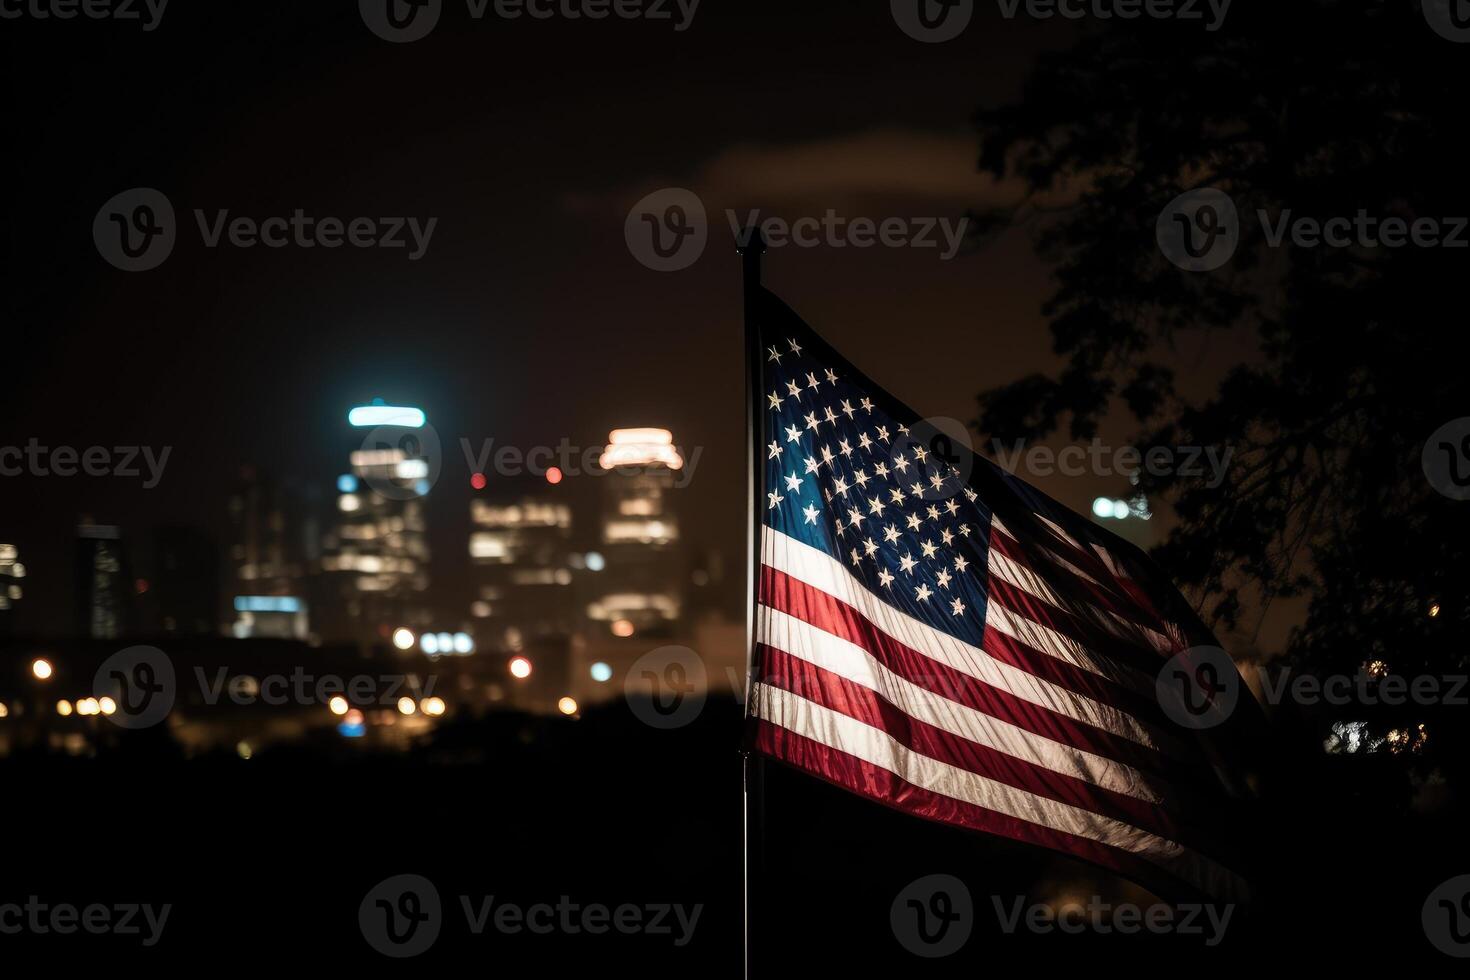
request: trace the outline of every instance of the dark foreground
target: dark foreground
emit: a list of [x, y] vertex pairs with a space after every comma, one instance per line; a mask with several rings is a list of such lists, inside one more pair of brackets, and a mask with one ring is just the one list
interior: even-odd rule
[[[95, 759], [17, 752], [0, 763], [8, 833], [0, 903], [106, 906], [113, 922], [129, 914], [137, 934], [0, 934], [7, 963], [118, 964], [141, 962], [234, 970], [387, 967], [363, 930], [387, 914], [428, 916], [428, 906], [368, 895], [388, 877], [415, 874], [431, 881], [439, 899], [438, 934], [411, 966], [491, 973], [604, 969], [639, 976], [738, 976], [741, 968], [741, 810], [738, 705], [713, 701], [692, 725], [669, 732], [643, 726], [620, 702], [572, 722], [510, 715], [446, 725], [410, 753], [373, 754], [339, 741], [187, 760], [154, 731], [130, 735]], [[780, 770], [769, 770], [764, 914], [758, 925], [758, 975], [780, 977], [818, 969], [901, 967], [905, 976], [970, 976], [1021, 956], [1055, 968], [1071, 963], [1214, 971], [1261, 962], [1348, 966], [1367, 944], [1409, 963], [1452, 965], [1426, 941], [1420, 910], [1433, 886], [1470, 866], [1451, 806], [1428, 818], [1340, 787], [1362, 780], [1326, 769], [1299, 776], [1273, 828], [1242, 828], [1260, 840], [1262, 900], [1219, 927], [1202, 911], [1189, 934], [1008, 929], [1007, 917], [1040, 901], [1148, 904], [1151, 898], [1044, 852], [922, 824]], [[954, 955], [920, 958], [906, 949], [889, 916], [899, 893], [932, 873], [958, 877], [969, 891], [971, 935]], [[172, 906], [160, 930], [128, 905]]]

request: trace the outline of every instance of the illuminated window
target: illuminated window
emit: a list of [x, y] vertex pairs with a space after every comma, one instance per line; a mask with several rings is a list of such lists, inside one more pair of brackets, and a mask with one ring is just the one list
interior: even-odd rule
[[504, 535], [486, 532], [475, 532], [470, 539], [470, 553], [473, 558], [490, 561], [507, 561], [511, 558], [507, 540]]
[[625, 543], [633, 543], [659, 545], [670, 543], [677, 540], [678, 534], [677, 526], [674, 522], [666, 520], [610, 520], [604, 524], [604, 540], [610, 544]]

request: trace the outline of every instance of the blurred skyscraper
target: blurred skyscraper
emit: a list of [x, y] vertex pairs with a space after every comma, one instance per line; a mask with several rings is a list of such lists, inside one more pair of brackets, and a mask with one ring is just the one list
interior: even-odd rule
[[148, 587], [149, 606], [157, 617], [157, 627], [164, 633], [193, 636], [216, 635], [220, 632], [220, 610], [218, 550], [210, 536], [201, 530], [184, 526], [165, 526], [156, 530], [154, 537], [154, 577]]
[[433, 615], [426, 602], [429, 585], [429, 554], [425, 502], [439, 465], [437, 439], [420, 410], [387, 406], [379, 403], [354, 409], [348, 417], [355, 430], [367, 433], [350, 454], [348, 471], [337, 477], [334, 520], [322, 540], [322, 590], [321, 631], [324, 635], [350, 637], [364, 644], [386, 643], [396, 628], [433, 628]]
[[258, 597], [291, 598], [301, 611], [300, 629], [293, 627], [289, 634], [303, 639], [309, 630], [309, 572], [319, 553], [319, 525], [311, 510], [311, 501], [294, 486], [272, 478], [253, 467], [246, 467], [228, 505], [231, 528], [230, 564], [232, 585], [231, 630], [237, 636], [278, 635], [279, 631], [268, 626], [256, 615], [268, 604], [249, 601]]
[[483, 624], [478, 631], [483, 646], [488, 640], [495, 648], [513, 650], [526, 640], [569, 637], [577, 627], [577, 611], [573, 600], [571, 555], [572, 514], [569, 505], [556, 499], [551, 487], [539, 480], [533, 483], [522, 482], [511, 487], [501, 480], [471, 502], [471, 530], [469, 552], [476, 571], [477, 597], [470, 611]]
[[27, 571], [19, 556], [19, 550], [14, 544], [0, 543], [0, 632], [6, 632], [12, 627], [15, 607], [24, 596], [24, 587], [22, 583]]
[[681, 547], [679, 519], [671, 503], [675, 474], [685, 465], [669, 431], [661, 429], [623, 429], [613, 431], [599, 464], [606, 470], [601, 538], [606, 567], [605, 586], [588, 604], [588, 617], [615, 637], [672, 635], [679, 626], [683, 612], [684, 561]]
[[93, 639], [116, 639], [131, 632], [134, 626], [133, 601], [134, 590], [123, 545], [121, 529], [117, 526], [93, 524], [85, 517], [76, 529], [74, 574], [76, 623], [79, 635]]
[[[476, 597], [470, 609], [477, 622], [476, 635], [482, 655], [498, 655], [496, 669], [505, 671], [510, 703], [523, 708], [545, 711], [567, 692], [572, 647], [582, 619], [575, 600], [574, 570], [585, 566], [585, 560], [572, 550], [572, 512], [561, 491], [544, 477], [528, 476], [517, 478], [497, 478], [472, 500], [469, 551], [476, 579]], [[509, 674], [510, 662], [519, 656], [531, 670], [524, 676]]]

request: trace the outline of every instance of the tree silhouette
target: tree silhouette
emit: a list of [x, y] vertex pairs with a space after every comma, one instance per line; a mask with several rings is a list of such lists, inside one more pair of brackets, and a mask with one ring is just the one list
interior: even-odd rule
[[[1418, 2], [1311, 1], [1235, 8], [1217, 33], [1175, 22], [1128, 21], [1089, 31], [1074, 47], [1042, 57], [1016, 102], [978, 112], [982, 171], [1023, 184], [1027, 202], [1011, 211], [979, 215], [985, 228], [1031, 216], [1041, 254], [1054, 265], [1056, 288], [1044, 308], [1063, 367], [981, 393], [978, 429], [1001, 440], [1036, 439], [1059, 431], [1090, 439], [1107, 412], [1127, 410], [1141, 446], [1231, 446], [1236, 452], [1223, 484], [1212, 488], [1202, 476], [1141, 474], [1137, 491], [1171, 503], [1180, 521], [1154, 553], [1216, 627], [1250, 629], [1274, 598], [1304, 596], [1307, 612], [1284, 651], [1302, 668], [1355, 676], [1366, 661], [1382, 660], [1395, 675], [1463, 673], [1466, 657], [1464, 601], [1470, 566], [1470, 503], [1451, 499], [1430, 485], [1420, 459], [1431, 433], [1470, 410], [1463, 300], [1470, 263], [1470, 235], [1454, 217], [1470, 214], [1463, 148], [1470, 46], [1452, 43], [1430, 29]], [[1188, 272], [1165, 258], [1155, 224], [1175, 197], [1203, 187], [1228, 193], [1241, 219], [1234, 257], [1214, 272]], [[1291, 218], [1435, 219], [1444, 235], [1458, 231], [1459, 247], [1273, 245], [1268, 236], [1288, 211]], [[1220, 382], [1204, 392], [1175, 378], [1185, 349], [1205, 349]]]

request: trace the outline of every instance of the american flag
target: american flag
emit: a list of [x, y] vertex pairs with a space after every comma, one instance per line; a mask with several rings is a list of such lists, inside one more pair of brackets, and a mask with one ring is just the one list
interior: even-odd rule
[[867, 798], [924, 818], [1051, 848], [1118, 872], [1160, 893], [1241, 900], [1247, 885], [1222, 855], [1229, 828], [1219, 827], [1233, 776], [1209, 734], [1172, 725], [1156, 694], [1156, 678], [1171, 655], [1211, 639], [1178, 593], [1141, 553], [982, 458], [932, 451], [916, 414], [859, 373], [775, 297], [761, 289], [756, 317], [762, 354], [755, 373], [763, 408], [756, 457], [764, 460], [752, 682], [747, 705], [755, 749]]

